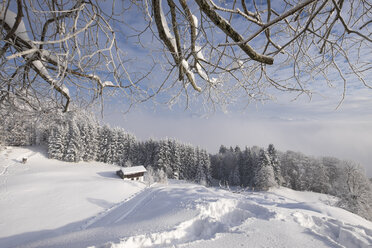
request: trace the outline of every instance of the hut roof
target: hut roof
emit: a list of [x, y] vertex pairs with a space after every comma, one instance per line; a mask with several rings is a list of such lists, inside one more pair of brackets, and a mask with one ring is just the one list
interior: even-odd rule
[[127, 167], [121, 168], [122, 171], [124, 175], [129, 175], [139, 173], [146, 172], [146, 170], [144, 166], [135, 166], [131, 167]]

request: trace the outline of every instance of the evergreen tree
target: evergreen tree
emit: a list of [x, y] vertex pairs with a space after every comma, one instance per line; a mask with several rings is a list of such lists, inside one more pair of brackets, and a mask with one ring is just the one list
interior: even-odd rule
[[220, 154], [210, 155], [210, 160], [211, 176], [216, 179], [219, 180], [220, 180], [223, 178], [222, 169], [222, 155]]
[[237, 165], [232, 172], [230, 174], [229, 179], [229, 183], [230, 185], [239, 186], [241, 182], [240, 179], [239, 167]]
[[268, 153], [270, 160], [272, 168], [273, 167], [275, 179], [278, 185], [282, 185], [282, 184], [284, 180], [281, 174], [280, 166], [280, 162], [277, 155], [277, 152], [273, 144], [270, 144], [268, 147]]
[[239, 167], [240, 179], [240, 183], [245, 187], [252, 186], [253, 182], [253, 160], [251, 150], [250, 148], [246, 147], [244, 151], [241, 155], [239, 161]]
[[156, 158], [156, 166], [157, 170], [165, 172], [167, 176], [171, 177], [172, 175], [172, 173], [170, 165], [170, 149], [167, 140], [162, 140], [159, 145], [159, 146]]
[[199, 160], [199, 162], [196, 166], [196, 171], [194, 180], [195, 182], [200, 184], [204, 185], [208, 184], [206, 182], [206, 177], [205, 173], [203, 169], [202, 161]]
[[118, 165], [120, 165], [120, 161], [118, 153], [119, 145], [119, 132], [120, 132], [118, 128], [113, 128], [115, 129], [111, 129], [111, 136], [109, 146], [109, 150], [107, 162], [110, 163]]
[[236, 146], [234, 149], [234, 153], [238, 154], [241, 153], [241, 150], [239, 146]]
[[180, 155], [180, 150], [179, 146], [177, 142], [173, 140], [169, 140], [168, 143], [168, 144], [170, 148], [170, 152], [171, 156], [170, 161], [170, 165], [172, 172], [172, 176], [171, 178], [175, 179], [179, 179], [180, 175], [181, 160]]
[[84, 125], [79, 125], [81, 139], [82, 141], [82, 159], [85, 161], [90, 161], [94, 160], [95, 155], [95, 151], [93, 151], [97, 148], [94, 148], [95, 138], [92, 130], [91, 129], [92, 127], [87, 123], [82, 124]]
[[184, 144], [179, 144], [179, 150], [180, 162], [179, 175], [179, 179], [181, 180], [185, 180], [186, 178], [186, 169], [187, 159], [186, 155], [187, 155], [186, 149], [186, 145]]
[[104, 127], [99, 128], [98, 137], [99, 142], [98, 146], [98, 150], [97, 157], [98, 161], [103, 162], [107, 162], [107, 159], [110, 153], [109, 147], [110, 141], [110, 137], [111, 133], [110, 128], [106, 125], [102, 126]]
[[130, 135], [123, 130], [122, 129], [122, 133], [120, 139], [121, 140], [119, 146], [121, 150], [120, 153], [121, 153], [120, 158], [120, 166], [124, 166], [126, 161], [131, 160], [131, 154], [130, 156], [131, 146]]
[[56, 159], [61, 160], [63, 159], [65, 150], [66, 150], [66, 146], [67, 132], [66, 127], [60, 124], [58, 126], [57, 124], [52, 127], [51, 128], [48, 139], [48, 157], [52, 159]]
[[5, 136], [1, 137], [1, 138], [5, 144], [9, 145], [18, 146], [23, 146], [30, 145], [34, 144], [35, 136], [34, 138], [35, 129], [34, 131], [33, 121], [32, 117], [23, 112], [11, 111], [6, 110], [4, 115], [0, 115], [0, 125], [1, 133]]
[[151, 139], [144, 143], [144, 148], [145, 158], [144, 165], [147, 166], [154, 166], [155, 164], [155, 159], [158, 147], [158, 142]]
[[125, 156], [126, 152], [125, 148], [126, 146], [126, 134], [123, 129], [118, 129], [117, 138], [117, 164], [120, 166], [124, 166], [126, 160]]
[[128, 157], [128, 158], [134, 165], [138, 165], [139, 164], [138, 161], [139, 160], [138, 157], [139, 156], [138, 154], [137, 141], [134, 135], [128, 133], [127, 138], [128, 136], [128, 147], [129, 149], [127, 153]]
[[203, 165], [203, 169], [205, 174], [205, 177], [206, 185], [211, 185], [212, 181], [211, 172], [211, 166], [210, 159], [209, 155], [206, 150], [202, 150], [202, 156], [204, 161]]
[[269, 189], [269, 188], [277, 185], [276, 180], [275, 182], [275, 177], [273, 168], [271, 164], [270, 158], [267, 152], [263, 149], [261, 149], [259, 155], [259, 162], [255, 172], [254, 183], [255, 187], [259, 189], [260, 190], [265, 190]]
[[68, 118], [68, 132], [67, 137], [68, 140], [66, 152], [64, 155], [64, 160], [66, 161], [73, 162], [77, 162], [81, 161], [83, 153], [82, 152], [82, 146], [83, 148], [82, 141], [80, 135], [80, 131], [77, 125], [74, 113], [72, 113]]
[[208, 173], [208, 168], [209, 166], [207, 161], [206, 160], [207, 156], [206, 151], [203, 150], [197, 147], [196, 152], [196, 156], [197, 160], [195, 169], [195, 181], [203, 185], [206, 185], [211, 182], [208, 182], [209, 178]]
[[219, 150], [219, 154], [223, 154], [227, 152], [229, 150], [223, 145], [221, 145]]
[[185, 148], [185, 154], [183, 166], [184, 166], [184, 178], [187, 180], [194, 180], [195, 178], [196, 172], [197, 160], [196, 149], [189, 145], [188, 144]]

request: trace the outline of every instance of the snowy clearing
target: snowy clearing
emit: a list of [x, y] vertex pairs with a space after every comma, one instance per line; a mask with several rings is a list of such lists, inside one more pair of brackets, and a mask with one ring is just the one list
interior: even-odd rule
[[[96, 162], [88, 163], [70, 163], [47, 159], [40, 148], [23, 148], [9, 147], [0, 153], [0, 247], [145, 247], [319, 247], [372, 247], [372, 223], [358, 216], [344, 210], [330, 206], [335, 202], [335, 198], [326, 195], [308, 192], [299, 192], [284, 188], [273, 189], [268, 192], [248, 192], [234, 193], [227, 191], [173, 180], [168, 186], [159, 184], [149, 187], [140, 182], [124, 181], [115, 176], [116, 166]], [[23, 157], [27, 157], [27, 164], [21, 163]]]

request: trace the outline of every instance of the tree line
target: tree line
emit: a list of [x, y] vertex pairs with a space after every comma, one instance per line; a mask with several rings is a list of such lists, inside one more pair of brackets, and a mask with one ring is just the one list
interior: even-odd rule
[[49, 158], [72, 162], [87, 161], [96, 161], [113, 164], [120, 166], [143, 165], [146, 167], [152, 167], [153, 170], [164, 172], [169, 179], [183, 179], [205, 184], [210, 184], [210, 162], [209, 155], [206, 150], [186, 144], [180, 142], [172, 139], [139, 141], [131, 134], [125, 131], [121, 128], [112, 128], [106, 125], [101, 126], [92, 118], [87, 118], [86, 116], [74, 113], [67, 113], [56, 120], [50, 129], [48, 141], [48, 152]]
[[102, 125], [89, 113], [81, 110], [71, 111], [67, 113], [55, 112], [57, 113], [32, 114], [28, 115], [23, 112], [13, 112], [3, 108], [0, 112], [0, 136], [0, 144], [17, 146], [38, 145], [47, 145], [49, 158], [70, 162], [89, 161], [96, 161], [113, 164], [120, 166], [142, 165], [156, 172], [160, 171], [164, 172], [167, 178], [187, 180], [207, 185], [211, 184], [210, 158], [206, 150], [172, 139], [138, 141], [134, 135], [127, 132], [121, 128], [112, 128], [107, 125]]
[[323, 157], [317, 158], [305, 155], [300, 152], [289, 151], [281, 152], [275, 149], [274, 145], [270, 144], [267, 149], [261, 148], [256, 146], [250, 147], [246, 147], [243, 151], [239, 146], [228, 148], [222, 145], [217, 154], [211, 155], [211, 165], [212, 177], [218, 180], [224, 185], [247, 187], [251, 189], [266, 190], [271, 187], [276, 186], [283, 186], [300, 191], [310, 191], [328, 194], [335, 196], [339, 198], [337, 205], [341, 207], [366, 218], [372, 221], [372, 186], [363, 169], [360, 165], [350, 161], [343, 161], [333, 157]]
[[271, 187], [284, 186], [295, 190], [316, 192], [329, 194], [339, 197], [338, 206], [372, 220], [372, 195], [371, 184], [362, 168], [353, 162], [340, 160], [332, 157], [326, 157], [314, 158], [295, 151], [279, 152], [271, 143], [266, 149], [255, 146], [242, 149], [238, 146], [228, 148], [222, 145], [217, 154], [209, 155], [206, 150], [171, 139], [138, 141], [134, 135], [127, 132], [120, 128], [112, 128], [106, 125], [101, 125], [91, 114], [81, 111], [77, 111], [65, 113], [46, 113], [42, 115], [28, 115], [18, 112], [7, 111], [0, 109], [0, 144], [7, 145], [26, 145], [43, 144], [48, 146], [48, 157], [70, 162], [89, 161], [97, 161], [114, 164], [120, 166], [143, 165], [151, 171], [157, 172], [168, 178], [186, 180], [207, 185], [214, 181], [223, 185], [238, 186], [255, 190], [266, 190]]

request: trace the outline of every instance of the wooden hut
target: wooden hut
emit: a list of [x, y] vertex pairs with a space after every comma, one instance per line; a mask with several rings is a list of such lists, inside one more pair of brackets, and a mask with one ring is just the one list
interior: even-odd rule
[[132, 167], [125, 167], [117, 171], [116, 174], [120, 177], [125, 180], [130, 180], [143, 181], [144, 179], [144, 174], [146, 171], [145, 167], [143, 166], [134, 166]]

